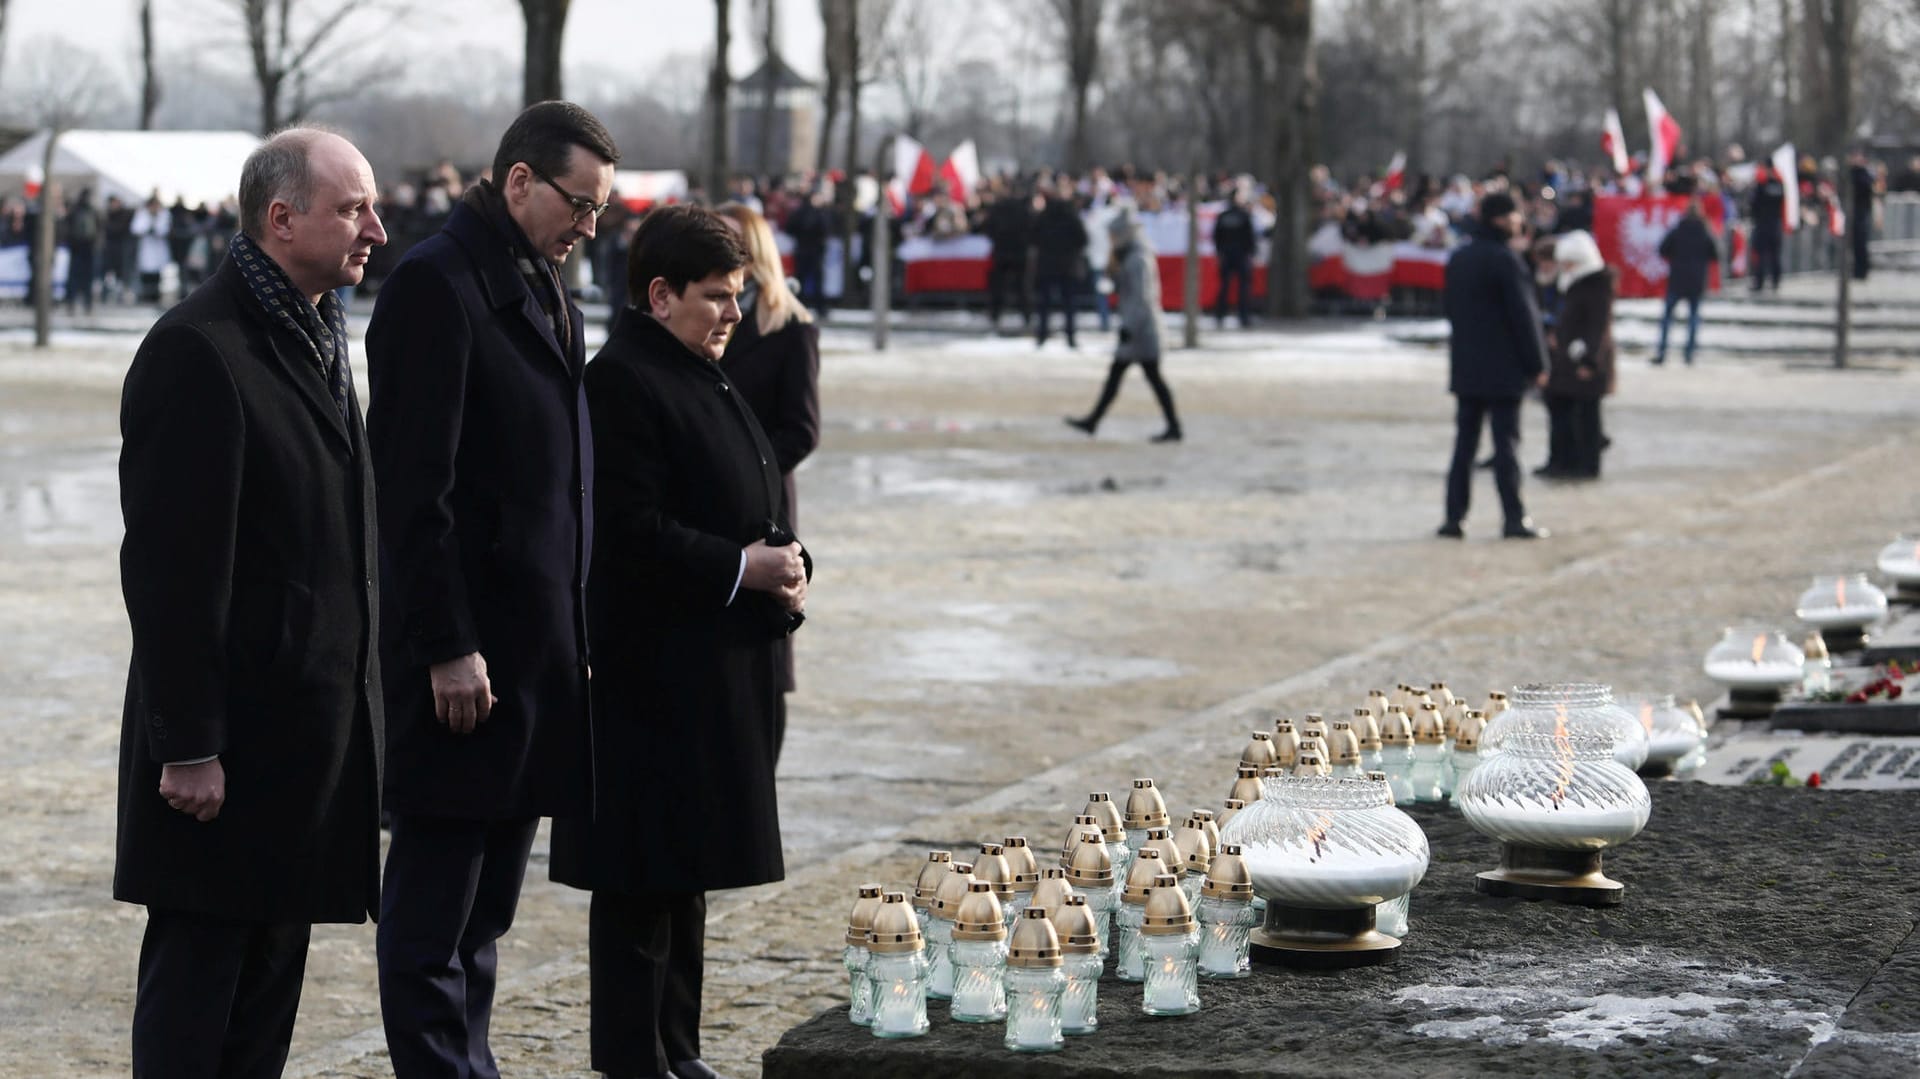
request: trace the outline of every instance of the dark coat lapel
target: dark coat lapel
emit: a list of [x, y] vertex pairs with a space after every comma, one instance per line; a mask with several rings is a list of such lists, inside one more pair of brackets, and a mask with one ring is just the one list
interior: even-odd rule
[[220, 272], [230, 287], [237, 292], [236, 301], [262, 331], [282, 372], [297, 388], [306, 404], [321, 418], [322, 425], [337, 436], [350, 452], [357, 452], [345, 420], [304, 344], [293, 339], [292, 332], [272, 319], [253, 298], [234, 263], [229, 259], [222, 263]]
[[562, 366], [572, 374], [576, 366], [569, 357], [584, 354], [580, 311], [567, 300], [575, 336], [571, 349], [563, 349], [553, 331], [552, 324], [522, 277], [508, 244], [481, 215], [462, 203], [452, 211], [445, 228], [467, 251], [474, 262], [488, 305], [495, 310], [517, 309], [520, 316]]

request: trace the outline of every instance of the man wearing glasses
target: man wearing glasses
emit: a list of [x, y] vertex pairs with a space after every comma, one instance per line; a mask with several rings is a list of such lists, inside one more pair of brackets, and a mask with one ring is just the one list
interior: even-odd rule
[[618, 153], [604, 125], [577, 105], [547, 101], [526, 109], [503, 134], [490, 175], [466, 193], [439, 234], [414, 247], [381, 288], [366, 339], [371, 396], [368, 422], [381, 528], [383, 663], [387, 665], [386, 803], [392, 823], [377, 942], [383, 1021], [396, 1076], [498, 1077], [488, 1041], [497, 941], [511, 925], [539, 817], [590, 812], [593, 798], [584, 591], [590, 557], [592, 444], [582, 382], [585, 357], [581, 313], [566, 294], [558, 268], [606, 209]]

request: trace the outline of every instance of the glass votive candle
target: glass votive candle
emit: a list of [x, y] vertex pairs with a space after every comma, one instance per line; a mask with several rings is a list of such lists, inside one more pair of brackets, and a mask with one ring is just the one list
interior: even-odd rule
[[1142, 981], [1144, 974], [1141, 929], [1144, 924], [1146, 904], [1154, 882], [1164, 868], [1160, 850], [1147, 846], [1137, 853], [1121, 895], [1121, 903], [1115, 914], [1116, 976], [1126, 981]]
[[1249, 941], [1251, 930], [1261, 921], [1254, 910], [1251, 879], [1238, 844], [1227, 844], [1210, 868], [1204, 882], [1197, 912], [1200, 934], [1199, 973], [1210, 978], [1240, 978], [1250, 973]]
[[872, 1022], [872, 994], [867, 970], [871, 957], [868, 945], [874, 918], [882, 903], [882, 887], [878, 884], [861, 884], [858, 890], [858, 897], [850, 913], [844, 938], [843, 962], [849, 978], [849, 1019], [856, 1025], [867, 1026]]
[[1004, 1044], [1007, 1049], [1020, 1052], [1049, 1052], [1064, 1047], [1062, 1007], [1066, 984], [1061, 947], [1047, 909], [1029, 907], [1011, 936], [1005, 976], [1006, 1022]]
[[941, 880], [929, 905], [925, 942], [929, 968], [927, 995], [936, 1000], [950, 1000], [954, 990], [954, 976], [951, 947], [956, 918], [972, 881], [972, 862], [952, 862], [947, 876]]
[[927, 862], [922, 865], [917, 878], [911, 901], [923, 935], [926, 931], [929, 919], [928, 909], [940, 881], [952, 871], [952, 857], [950, 851], [934, 850], [929, 852]]
[[1051, 914], [1062, 953], [1062, 968], [1066, 981], [1061, 1003], [1062, 1031], [1068, 1035], [1092, 1034], [1097, 1028], [1097, 1004], [1099, 983], [1103, 965], [1103, 946], [1097, 927], [1097, 919], [1085, 897], [1075, 894]]
[[1144, 969], [1143, 1012], [1155, 1016], [1187, 1015], [1199, 1010], [1198, 979], [1199, 933], [1177, 880], [1168, 874], [1162, 874], [1155, 880], [1141, 931]]
[[903, 892], [885, 893], [868, 940], [869, 961], [866, 972], [872, 989], [872, 1018], [869, 1025], [874, 1036], [884, 1038], [908, 1038], [924, 1035], [930, 1026], [927, 1014], [927, 980], [929, 969], [917, 920]]
[[954, 985], [950, 1011], [951, 1018], [964, 1022], [999, 1022], [1006, 1018], [1005, 972], [1008, 953], [1007, 934], [1000, 906], [992, 883], [976, 880], [971, 882], [955, 923], [951, 948], [954, 974]]

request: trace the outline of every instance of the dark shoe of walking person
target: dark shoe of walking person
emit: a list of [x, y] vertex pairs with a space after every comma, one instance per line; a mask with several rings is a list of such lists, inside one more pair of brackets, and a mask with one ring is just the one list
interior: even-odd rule
[[1534, 525], [1530, 518], [1523, 518], [1518, 521], [1509, 521], [1503, 529], [1503, 538], [1512, 539], [1525, 539], [1529, 540], [1549, 538], [1551, 534], [1549, 530]]
[[675, 1079], [724, 1079], [724, 1077], [699, 1058], [670, 1062], [670, 1069]]
[[1447, 521], [1435, 531], [1436, 538], [1464, 539], [1464, 531], [1460, 521]]
[[1069, 416], [1062, 419], [1069, 426], [1081, 431], [1090, 437], [1094, 435], [1096, 430], [1098, 421], [1091, 417], [1075, 417]]
[[1183, 431], [1178, 427], [1171, 427], [1152, 437], [1151, 441], [1155, 443], [1162, 443], [1179, 442], [1183, 440]]

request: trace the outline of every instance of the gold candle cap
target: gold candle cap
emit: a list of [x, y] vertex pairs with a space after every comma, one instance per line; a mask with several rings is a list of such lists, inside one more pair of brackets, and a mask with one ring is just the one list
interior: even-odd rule
[[1024, 836], [1007, 836], [1003, 842], [1003, 855], [1008, 861], [1013, 871], [1012, 881], [1016, 891], [1031, 891], [1040, 878], [1040, 869], [1036, 857]]
[[1360, 740], [1351, 723], [1343, 718], [1331, 721], [1327, 739], [1330, 762], [1336, 764], [1357, 764], [1360, 758], [1361, 748]]
[[1039, 967], [1059, 967], [1062, 963], [1062, 950], [1058, 935], [1047, 910], [1029, 906], [1017, 921], [1011, 937], [1007, 961], [1010, 967], [1034, 968]]
[[1273, 739], [1276, 755], [1275, 765], [1284, 769], [1292, 767], [1301, 739], [1299, 733], [1288, 720], [1284, 718], [1276, 722], [1276, 731]]
[[1331, 774], [1331, 766], [1321, 754], [1317, 744], [1306, 744], [1302, 747], [1291, 775], [1296, 777], [1317, 776], [1326, 776]]
[[859, 884], [857, 899], [850, 910], [845, 935], [845, 944], [852, 946], [865, 946], [873, 923], [873, 919], [881, 904], [882, 886], [876, 883]]
[[1379, 720], [1371, 707], [1355, 708], [1351, 725], [1359, 741], [1362, 751], [1376, 751], [1382, 747]]
[[1243, 764], [1237, 768], [1237, 775], [1229, 793], [1229, 798], [1236, 798], [1246, 802], [1257, 800], [1260, 796], [1259, 782], [1262, 775], [1269, 768], [1278, 767], [1277, 762], [1271, 762], [1267, 765], [1259, 767]]
[[973, 876], [976, 881], [984, 881], [991, 885], [997, 897], [1004, 901], [1014, 895], [1013, 868], [1005, 854], [1003, 845], [996, 843], [982, 843], [973, 868]]
[[1218, 824], [1223, 830], [1231, 818], [1246, 807], [1247, 802], [1241, 799], [1230, 798], [1225, 801], [1223, 809], [1216, 819]]
[[1120, 809], [1107, 792], [1094, 792], [1089, 795], [1089, 800], [1082, 812], [1095, 818], [1102, 830], [1105, 840], [1109, 842], [1125, 842], [1126, 826]]
[[[1276, 764], [1262, 771], [1262, 778], [1275, 778], [1289, 774], [1291, 766], [1284, 766]], [[1316, 740], [1306, 744], [1317, 745], [1321, 744]]]
[[1183, 875], [1186, 863], [1185, 855], [1173, 840], [1171, 830], [1164, 827], [1148, 829], [1148, 837], [1142, 844], [1141, 850], [1150, 848], [1158, 850], [1163, 860], [1163, 867], [1161, 871], [1178, 876]]
[[972, 863], [952, 862], [948, 876], [940, 881], [928, 908], [930, 914], [952, 921], [957, 918], [959, 908], [972, 881]]
[[911, 904], [916, 908], [925, 909], [931, 901], [940, 881], [950, 873], [952, 860], [951, 852], [943, 850], [929, 851], [928, 861], [922, 865], [917, 878]]
[[1087, 833], [1092, 832], [1094, 842], [1104, 842], [1100, 824], [1092, 815], [1082, 814], [1076, 816], [1062, 845], [1060, 861], [1062, 865], [1071, 864], [1073, 850], [1084, 838]]
[[1048, 917], [1053, 923], [1062, 954], [1096, 954], [1100, 948], [1098, 922], [1084, 896], [1075, 894], [1069, 896], [1063, 905], [1049, 910]]
[[1124, 817], [1125, 828], [1130, 831], [1166, 826], [1168, 818], [1163, 798], [1151, 778], [1137, 778], [1133, 782]]
[[870, 951], [880, 953], [916, 952], [923, 949], [923, 941], [918, 922], [904, 892], [891, 891], [883, 893], [865, 944]]
[[1807, 636], [1803, 645], [1803, 652], [1806, 659], [1830, 659], [1830, 654], [1821, 631], [1815, 630]]
[[1429, 696], [1444, 709], [1453, 703], [1455, 696], [1444, 682], [1435, 681], [1430, 683], [1429, 690]]
[[1323, 716], [1318, 713], [1309, 712], [1305, 714], [1303, 720], [1299, 726], [1299, 736], [1302, 743], [1312, 739], [1325, 740], [1327, 725]]
[[1205, 831], [1190, 819], [1187, 823], [1173, 833], [1172, 840], [1181, 857], [1181, 863], [1187, 872], [1202, 874], [1206, 872], [1212, 859], [1212, 849]]
[[996, 941], [1005, 939], [1006, 933], [1002, 906], [990, 882], [975, 879], [969, 883], [967, 894], [960, 904], [952, 939], [959, 941]]
[[1209, 867], [1202, 889], [1203, 896], [1228, 899], [1251, 899], [1253, 895], [1252, 881], [1239, 844], [1227, 844]]
[[1413, 737], [1411, 721], [1404, 710], [1396, 706], [1391, 708], [1381, 726], [1381, 738], [1384, 746], [1409, 746], [1413, 744]]
[[1489, 720], [1506, 711], [1510, 706], [1508, 695], [1502, 691], [1495, 690], [1488, 693], [1488, 705], [1485, 711]]
[[1284, 715], [1278, 715], [1275, 720], [1275, 734], [1277, 735], [1297, 731], [1292, 719]]
[[1122, 893], [1123, 903], [1144, 904], [1153, 885], [1154, 878], [1166, 870], [1166, 864], [1159, 849], [1151, 847], [1141, 847], [1128, 870]]
[[1035, 886], [1029, 906], [1048, 910], [1056, 909], [1069, 896], [1073, 893], [1064, 868], [1049, 865], [1042, 872], [1042, 876]]
[[1271, 735], [1263, 731], [1255, 731], [1250, 733], [1250, 739], [1242, 754], [1241, 763], [1259, 768], [1273, 762], [1276, 758], [1276, 753]]
[[1074, 886], [1091, 889], [1111, 888], [1114, 876], [1111, 857], [1104, 843], [1099, 841], [1096, 833], [1087, 833], [1095, 837], [1094, 841], [1082, 842], [1075, 847], [1071, 861], [1066, 869], [1066, 880]]
[[1191, 908], [1174, 875], [1162, 873], [1155, 878], [1147, 900], [1141, 932], [1150, 935], [1180, 935], [1193, 931], [1195, 923]]
[[1434, 704], [1428, 702], [1421, 705], [1418, 714], [1412, 718], [1412, 728], [1411, 732], [1414, 743], [1424, 745], [1443, 744], [1445, 740], [1445, 726], [1438, 709]]
[[1190, 822], [1201, 829], [1208, 838], [1210, 857], [1217, 855], [1222, 846], [1220, 826], [1213, 812], [1202, 808], [1195, 808], [1190, 815]]

